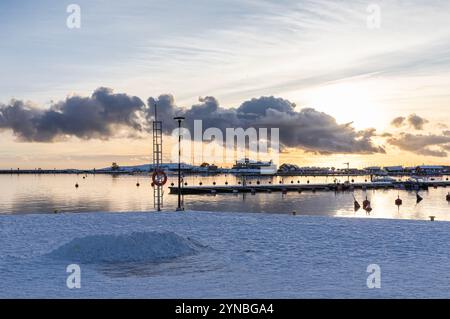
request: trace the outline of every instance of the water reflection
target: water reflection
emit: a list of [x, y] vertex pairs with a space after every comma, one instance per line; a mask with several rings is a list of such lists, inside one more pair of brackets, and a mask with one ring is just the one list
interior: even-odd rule
[[[184, 196], [185, 209], [207, 211], [283, 213], [289, 214], [294, 211], [299, 215], [321, 215], [353, 217], [418, 219], [428, 219], [432, 214], [438, 220], [450, 220], [450, 203], [446, 201], [447, 188], [431, 188], [427, 191], [421, 191], [422, 201], [417, 204], [416, 193], [402, 190], [357, 190], [353, 192], [290, 192], [286, 194], [278, 193], [195, 195]], [[87, 175], [84, 179], [82, 175], [0, 175], [0, 213], [43, 213], [66, 212], [109, 212], [154, 211], [150, 176], [131, 176]], [[263, 184], [270, 183], [275, 184], [280, 182], [289, 183], [332, 183], [335, 177], [261, 177], [249, 178], [246, 182]], [[220, 176], [186, 176], [185, 181], [189, 185], [226, 184], [237, 184], [239, 180], [230, 174]], [[176, 206], [176, 195], [170, 195], [167, 187], [164, 191], [164, 210], [174, 210]], [[366, 196], [370, 203], [372, 210], [368, 215], [362, 208], [356, 211], [353, 203], [356, 199], [361, 205]], [[356, 182], [363, 182], [370, 177], [350, 177]], [[176, 183], [176, 176], [170, 176], [167, 184]], [[396, 205], [395, 201], [399, 196], [402, 200], [402, 205]], [[348, 177], [339, 177], [339, 181], [345, 181]], [[75, 183], [79, 183], [79, 188], [75, 188]], [[136, 186], [139, 181], [140, 187]]]

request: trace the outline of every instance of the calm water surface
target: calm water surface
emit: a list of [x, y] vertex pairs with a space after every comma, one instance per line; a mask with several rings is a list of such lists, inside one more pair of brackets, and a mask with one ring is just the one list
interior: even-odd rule
[[[245, 194], [189, 195], [184, 197], [185, 208], [190, 210], [236, 212], [288, 213], [295, 211], [299, 214], [378, 218], [423, 219], [429, 219], [430, 214], [436, 216], [437, 220], [450, 220], [450, 205], [445, 198], [450, 188], [431, 188], [420, 193], [424, 200], [416, 205], [415, 193], [401, 190], [374, 190], [336, 193], [319, 191], [315, 193], [309, 192], [298, 193], [294, 192], [283, 195], [279, 193], [269, 193]], [[0, 175], [0, 213], [16, 214], [33, 213], [52, 213], [56, 210], [62, 212], [113, 212], [154, 211], [152, 190], [150, 177], [123, 175], [116, 176], [104, 175], [87, 175], [83, 180], [83, 175]], [[252, 179], [255, 183], [258, 179], [262, 184], [271, 180], [274, 184], [283, 179], [285, 183], [298, 182], [304, 183], [308, 180], [312, 183], [333, 182], [334, 177], [266, 177]], [[238, 184], [234, 176], [189, 176], [184, 179], [191, 185], [197, 185], [201, 182], [205, 185], [214, 183], [220, 184]], [[366, 196], [370, 199], [373, 210], [368, 216], [363, 209], [355, 212], [353, 207], [353, 194], [361, 204]], [[174, 210], [176, 207], [177, 195], [170, 195], [166, 188], [164, 196], [164, 210]], [[398, 207], [393, 204], [398, 194], [403, 201], [403, 205]], [[176, 183], [176, 176], [170, 176], [167, 184]], [[363, 182], [367, 177], [354, 177], [356, 182]], [[75, 183], [79, 183], [79, 189], [74, 188]], [[135, 186], [138, 181], [141, 187]], [[344, 176], [341, 181], [347, 180]]]

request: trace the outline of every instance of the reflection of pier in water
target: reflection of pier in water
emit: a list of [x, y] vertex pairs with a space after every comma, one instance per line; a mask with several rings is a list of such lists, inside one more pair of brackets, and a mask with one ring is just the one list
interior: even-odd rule
[[[181, 194], [205, 194], [228, 193], [261, 193], [280, 192], [285, 193], [289, 192], [316, 191], [351, 191], [355, 189], [395, 189], [418, 190], [424, 190], [430, 187], [445, 187], [450, 186], [450, 181], [429, 181], [415, 182], [413, 183], [409, 181], [399, 181], [395, 182], [375, 182], [353, 183], [336, 183], [304, 184], [282, 184], [230, 185], [208, 185], [190, 186], [186, 185], [181, 188]], [[171, 194], [178, 194], [178, 189], [175, 185], [169, 188]]]

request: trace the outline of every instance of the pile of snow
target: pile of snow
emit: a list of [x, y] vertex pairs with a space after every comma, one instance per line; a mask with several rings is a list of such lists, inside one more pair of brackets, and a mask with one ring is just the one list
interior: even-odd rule
[[201, 245], [188, 238], [184, 238], [172, 232], [132, 232], [134, 233], [119, 235], [93, 235], [75, 239], [65, 244], [48, 254], [48, 256], [56, 259], [84, 263], [103, 263], [126, 262], [158, 262], [174, 258], [193, 255], [199, 251]]

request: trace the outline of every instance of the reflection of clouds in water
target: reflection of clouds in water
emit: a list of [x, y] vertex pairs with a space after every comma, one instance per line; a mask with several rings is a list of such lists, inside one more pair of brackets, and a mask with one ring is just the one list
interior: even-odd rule
[[54, 213], [56, 210], [58, 213], [71, 212], [80, 212], [111, 211], [111, 203], [106, 199], [92, 201], [89, 196], [84, 196], [76, 199], [60, 198], [50, 195], [44, 196], [40, 195], [39, 197], [29, 196], [25, 197], [15, 197], [11, 204], [11, 211], [19, 213]]

